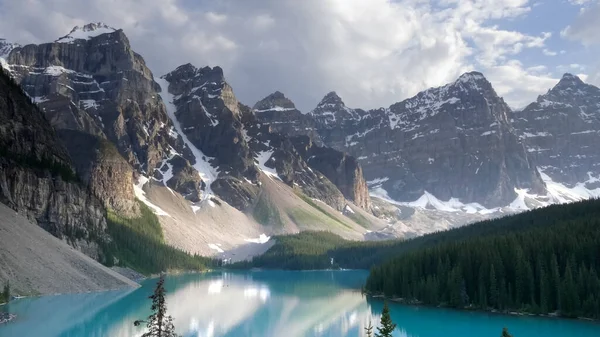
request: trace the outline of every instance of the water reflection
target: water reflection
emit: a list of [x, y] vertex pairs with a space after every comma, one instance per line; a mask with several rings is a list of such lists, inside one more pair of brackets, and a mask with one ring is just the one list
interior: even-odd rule
[[[331, 337], [362, 336], [370, 318], [375, 326], [380, 318], [382, 302], [364, 298], [358, 290], [368, 274], [362, 271], [324, 272], [270, 272], [225, 272], [167, 277], [166, 282], [168, 312], [173, 316], [178, 333], [186, 337], [289, 337], [314, 336]], [[150, 302], [148, 297], [153, 291], [155, 280], [148, 280], [137, 290], [74, 295], [53, 296], [15, 301], [5, 308], [18, 315], [18, 320], [0, 328], [0, 337], [30, 336], [35, 337], [105, 337], [140, 337], [144, 331], [142, 327], [134, 327], [132, 321], [148, 317]], [[573, 321], [512, 317], [427, 308], [411, 307], [391, 304], [392, 319], [399, 325], [393, 336], [400, 337], [474, 336], [498, 336], [503, 326], [509, 326], [514, 336], [576, 335], [582, 337], [600, 336], [600, 325]]]

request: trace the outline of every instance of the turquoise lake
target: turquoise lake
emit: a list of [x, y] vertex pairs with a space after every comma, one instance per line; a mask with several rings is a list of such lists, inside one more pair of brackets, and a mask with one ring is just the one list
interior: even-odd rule
[[[382, 301], [367, 299], [361, 295], [360, 288], [368, 274], [363, 271], [251, 271], [245, 272], [219, 272], [170, 276], [166, 280], [168, 313], [173, 316], [177, 332], [187, 337], [235, 337], [254, 336], [258, 337], [331, 336], [363, 336], [363, 328], [370, 318], [377, 323], [383, 305]], [[19, 315], [16, 320], [0, 327], [0, 337], [130, 337], [139, 336], [144, 332], [131, 323], [137, 319], [144, 319], [149, 313], [150, 302], [147, 298], [152, 292], [156, 280], [146, 280], [142, 287], [134, 290], [68, 295], [50, 296], [17, 300], [0, 309]], [[499, 337], [503, 327], [507, 326], [514, 337], [536, 337], [561, 336], [600, 337], [600, 324], [594, 322], [528, 317], [519, 317], [431, 308], [407, 306], [391, 303], [392, 319], [398, 326], [394, 336], [420, 337], [449, 337], [458, 336]]]

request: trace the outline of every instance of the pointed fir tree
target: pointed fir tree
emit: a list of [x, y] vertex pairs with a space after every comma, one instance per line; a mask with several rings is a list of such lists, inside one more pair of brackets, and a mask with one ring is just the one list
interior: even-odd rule
[[7, 281], [4, 287], [2, 294], [1, 294], [4, 300], [4, 301], [9, 302], [10, 300], [10, 285], [9, 281]]
[[505, 327], [504, 326], [501, 337], [514, 337], [507, 331], [509, 330]]
[[369, 320], [369, 322], [368, 326], [363, 329], [366, 331], [366, 336], [369, 337], [373, 337], [373, 328], [371, 320]]
[[161, 275], [157, 283], [154, 293], [149, 297], [152, 301], [151, 310], [154, 312], [149, 316], [147, 321], [143, 321], [139, 320], [134, 322], [134, 326], [138, 326], [143, 322], [145, 323], [149, 331], [143, 334], [142, 337], [178, 337], [174, 330], [175, 330], [172, 317], [167, 314], [166, 302], [165, 299], [164, 276]]
[[375, 337], [392, 337], [392, 334], [396, 326], [397, 325], [393, 323], [391, 319], [388, 305], [386, 300], [383, 308], [382, 315], [380, 323], [380, 327], [376, 328], [378, 329], [378, 333], [375, 333]]

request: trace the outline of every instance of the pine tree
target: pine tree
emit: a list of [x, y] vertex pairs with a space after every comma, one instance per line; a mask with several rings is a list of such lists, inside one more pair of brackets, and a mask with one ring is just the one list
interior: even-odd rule
[[366, 328], [365, 326], [366, 336], [369, 337], [373, 337], [373, 328], [371, 320], [369, 320], [369, 324]]
[[375, 337], [392, 337], [392, 333], [396, 327], [396, 324], [392, 322], [390, 315], [389, 308], [387, 302], [384, 302], [384, 306], [383, 308], [380, 327], [378, 327], [378, 333], [375, 334]]
[[494, 264], [492, 264], [490, 270], [490, 286], [489, 301], [492, 306], [499, 306], [499, 293], [498, 289], [496, 276], [495, 271]]
[[142, 321], [139, 320], [134, 322], [134, 326], [138, 326], [143, 322], [145, 322], [149, 331], [143, 334], [142, 337], [179, 337], [174, 331], [174, 326], [172, 316], [167, 315], [167, 311], [165, 299], [164, 276], [161, 275], [157, 283], [154, 293], [149, 297], [152, 301], [151, 310], [154, 312], [149, 316], [147, 321]]
[[10, 301], [10, 286], [9, 281], [7, 281], [4, 287], [2, 294], [3, 299], [7, 302]]
[[504, 326], [501, 337], [514, 337], [507, 331], [509, 330], [505, 327]]

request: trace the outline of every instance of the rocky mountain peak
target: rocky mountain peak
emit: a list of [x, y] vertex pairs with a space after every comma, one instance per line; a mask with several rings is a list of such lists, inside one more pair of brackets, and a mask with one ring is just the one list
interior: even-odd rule
[[596, 145], [600, 140], [600, 88], [585, 83], [577, 76], [566, 72], [555, 86], [545, 94], [538, 97], [537, 101], [530, 104], [522, 111], [516, 112], [513, 125], [518, 131], [531, 157], [546, 176], [554, 181], [558, 181], [570, 187], [577, 185], [584, 186], [591, 189], [595, 189], [596, 178], [600, 173], [600, 153]]
[[75, 26], [70, 32], [70, 33], [62, 37], [54, 42], [61, 43], [71, 43], [77, 40], [87, 40], [91, 38], [96, 37], [103, 34], [112, 33], [118, 30], [105, 24], [101, 22], [97, 22], [95, 23], [90, 23], [83, 26]]
[[280, 91], [276, 91], [258, 102], [254, 105], [253, 109], [260, 111], [285, 111], [296, 110], [295, 104], [282, 93]]
[[474, 71], [472, 72], [468, 72], [463, 74], [452, 84], [450, 86], [463, 88], [465, 90], [471, 92], [482, 93], [485, 95], [492, 93], [492, 96], [497, 96], [491, 84], [482, 73]]
[[592, 110], [599, 108], [598, 104], [600, 104], [600, 90], [599, 88], [584, 82], [577, 76], [566, 72], [558, 83], [544, 95], [539, 96], [537, 102], [533, 104], [541, 105], [536, 108], [545, 108], [551, 105], [581, 106], [583, 110], [587, 110], [588, 106], [593, 109], [585, 113], [593, 112]]
[[325, 96], [317, 106], [321, 106], [325, 104], [333, 104], [337, 105], [339, 104], [344, 105], [344, 103], [340, 96], [334, 91], [332, 91], [325, 95]]
[[570, 73], [565, 73], [562, 77], [557, 86], [575, 86], [584, 85], [585, 83], [577, 76]]
[[323, 127], [330, 127], [344, 121], [359, 119], [361, 114], [356, 110], [348, 108], [343, 101], [337, 94], [336, 92], [332, 91], [325, 96], [313, 111], [312, 110], [309, 114], [314, 117], [317, 124]]
[[21, 46], [19, 44], [8, 42], [7, 40], [0, 38], [0, 58], [4, 58], [14, 49]]

